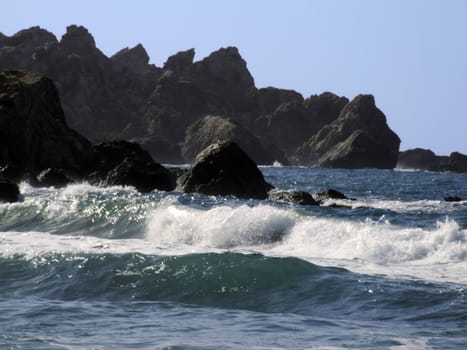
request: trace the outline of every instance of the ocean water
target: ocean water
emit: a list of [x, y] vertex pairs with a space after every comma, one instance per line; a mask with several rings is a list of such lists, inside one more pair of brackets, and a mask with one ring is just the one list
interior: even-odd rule
[[101, 188], [83, 184], [74, 184], [62, 189], [36, 188], [21, 183], [23, 201], [12, 204], [0, 204], [0, 349], [467, 349], [467, 202], [445, 203], [443, 197], [453, 194], [467, 199], [467, 174], [372, 170], [332, 170], [291, 167], [261, 167], [266, 179], [280, 189], [296, 189], [316, 192], [335, 187], [356, 201], [336, 201], [351, 208], [312, 207], [273, 202], [177, 193], [153, 192], [145, 195], [124, 187]]

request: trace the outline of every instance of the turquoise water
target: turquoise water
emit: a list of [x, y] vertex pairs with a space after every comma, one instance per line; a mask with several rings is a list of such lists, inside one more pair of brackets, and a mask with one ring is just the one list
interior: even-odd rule
[[192, 194], [156, 192], [140, 194], [128, 187], [99, 188], [84, 184], [71, 185], [63, 189], [37, 189], [22, 183], [23, 202], [0, 205], [0, 348], [13, 349], [331, 349], [466, 349], [467, 338], [467, 202], [447, 203], [442, 198], [453, 194], [467, 199], [467, 174], [370, 170], [331, 170], [288, 167], [262, 167], [267, 180], [280, 189], [297, 189], [316, 192], [335, 187], [356, 201], [336, 201], [351, 208], [293, 206], [289, 204]]

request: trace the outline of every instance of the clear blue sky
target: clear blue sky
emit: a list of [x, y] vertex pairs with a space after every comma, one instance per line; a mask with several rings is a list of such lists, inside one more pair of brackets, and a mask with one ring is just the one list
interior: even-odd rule
[[456, 150], [467, 154], [467, 0], [230, 0], [110, 1], [102, 0], [60, 1], [56, 0], [26, 1], [16, 0], [3, 3], [0, 15], [0, 32], [10, 36], [19, 30], [35, 25], [48, 29], [60, 38], [69, 24], [85, 25], [93, 35], [99, 48], [109, 56], [122, 48], [142, 43], [148, 52], [152, 62], [160, 67], [169, 55], [181, 50], [195, 48], [197, 61], [222, 46], [237, 46], [255, 80], [257, 87], [273, 86], [297, 90], [305, 96], [329, 91], [352, 98], [359, 93], [373, 93], [378, 106], [386, 115], [389, 125], [402, 138], [401, 149], [417, 147], [430, 148], [440, 155]]

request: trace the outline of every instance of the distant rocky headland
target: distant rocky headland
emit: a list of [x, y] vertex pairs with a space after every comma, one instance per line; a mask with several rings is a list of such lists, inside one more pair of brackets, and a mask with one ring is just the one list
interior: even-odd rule
[[[200, 61], [194, 61], [194, 49], [179, 52], [168, 58], [162, 68], [149, 63], [149, 56], [141, 44], [119, 51], [109, 58], [97, 48], [94, 39], [87, 29], [81, 26], [70, 25], [60, 40], [47, 30], [37, 27], [22, 30], [11, 36], [0, 34], [0, 69], [24, 69], [50, 78], [51, 82], [34, 75], [13, 76], [12, 72], [4, 74], [4, 90], [16, 79], [27, 88], [27, 94], [38, 95], [17, 103], [21, 122], [2, 116], [2, 151], [0, 155], [0, 166], [24, 164], [26, 172], [39, 172], [46, 164], [53, 168], [64, 168], [74, 176], [83, 169], [83, 164], [95, 161], [95, 144], [106, 142], [126, 154], [129, 146], [115, 141], [122, 140], [138, 143], [158, 163], [191, 163], [199, 152], [214, 143], [231, 141], [236, 143], [258, 164], [283, 164], [338, 168], [375, 168], [392, 169], [396, 167], [441, 171], [467, 171], [466, 156], [455, 152], [448, 157], [441, 157], [420, 149], [399, 152], [400, 139], [388, 126], [385, 115], [377, 108], [373, 95], [358, 95], [353, 100], [327, 92], [305, 98], [299, 92], [272, 87], [257, 88], [245, 62], [236, 47], [221, 48]], [[42, 119], [46, 109], [60, 116], [58, 125], [53, 126], [48, 118]], [[48, 163], [41, 160], [54, 158], [41, 152], [50, 152], [62, 153], [60, 161]], [[26, 122], [21, 111], [32, 107], [37, 116]], [[8, 91], [1, 90], [0, 100], [10, 101]], [[148, 158], [143, 155], [140, 161], [148, 162]], [[49, 97], [58, 94], [60, 100]], [[44, 110], [38, 101], [48, 106]], [[100, 150], [105, 153], [109, 149], [104, 147]]]
[[68, 125], [94, 143], [122, 139], [140, 143], [156, 161], [170, 163], [190, 163], [202, 149], [214, 142], [235, 141], [257, 164], [272, 164], [277, 161], [283, 164], [349, 168], [367, 167], [393, 169], [397, 163], [400, 139], [388, 126], [385, 115], [377, 107], [372, 95], [360, 95], [351, 100], [328, 92], [304, 98], [299, 92], [272, 87], [257, 88], [245, 62], [236, 47], [221, 48], [200, 61], [194, 62], [195, 49], [179, 52], [168, 58], [162, 68], [149, 63], [149, 56], [142, 45], [123, 49], [109, 58], [97, 48], [93, 37], [85, 27], [70, 25], [60, 40], [46, 30], [36, 27], [23, 30], [9, 37], [0, 33], [0, 69], [24, 69], [42, 74], [52, 79], [57, 88]]

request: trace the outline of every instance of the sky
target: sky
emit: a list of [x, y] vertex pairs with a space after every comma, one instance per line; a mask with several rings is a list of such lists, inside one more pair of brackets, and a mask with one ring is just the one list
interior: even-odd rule
[[438, 154], [448, 154], [456, 150], [467, 155], [467, 24], [467, 0], [195, 0], [135, 1], [83, 0], [79, 1], [47, 0], [16, 0], [3, 3], [0, 15], [0, 32], [9, 36], [22, 29], [37, 25], [52, 32], [60, 39], [69, 24], [84, 25], [94, 37], [98, 48], [109, 56], [123, 48], [143, 44], [149, 54], [151, 63], [161, 67], [169, 56], [181, 50], [196, 48], [195, 60], [200, 60], [221, 47], [236, 46], [245, 60], [258, 88], [270, 86], [295, 90], [307, 97], [327, 91], [352, 98], [361, 93], [374, 94], [377, 106], [385, 113], [389, 126], [401, 137], [401, 150], [418, 147], [431, 149]]

